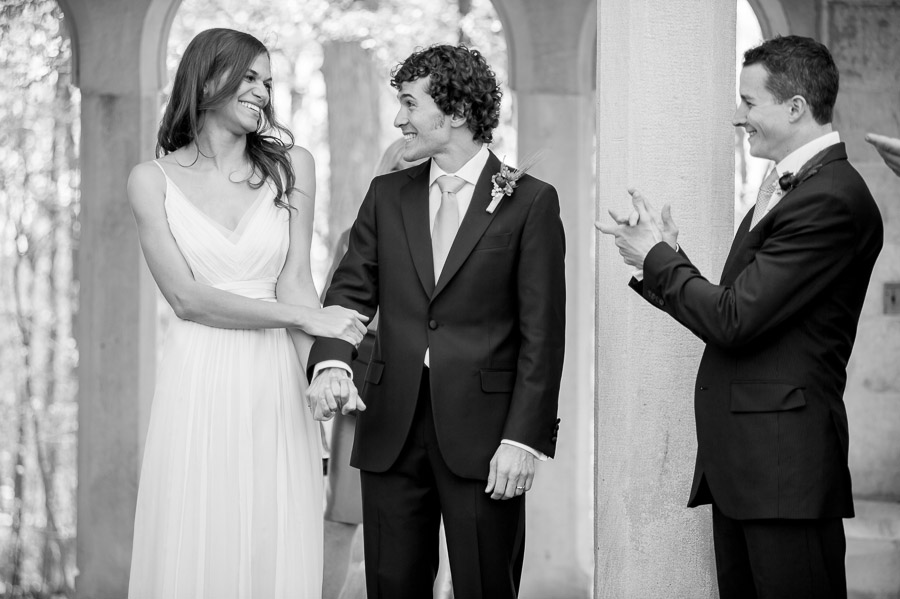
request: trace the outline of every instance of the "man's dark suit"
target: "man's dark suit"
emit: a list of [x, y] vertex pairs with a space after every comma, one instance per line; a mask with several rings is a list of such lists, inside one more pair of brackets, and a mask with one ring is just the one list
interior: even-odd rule
[[661, 242], [645, 257], [643, 284], [632, 284], [648, 300], [707, 342], [696, 379], [695, 402], [698, 453], [689, 507], [712, 502], [721, 513], [735, 520], [843, 518], [854, 516], [848, 465], [848, 421], [843, 399], [847, 365], [873, 266], [882, 246], [883, 226], [879, 211], [862, 178], [848, 162], [843, 144], [834, 145], [822, 156], [820, 170], [788, 192], [751, 231], [752, 209], [739, 227], [718, 286], [706, 281], [686, 257]]
[[[326, 295], [325, 304], [353, 308], [370, 317], [379, 308], [378, 337], [363, 391], [367, 408], [359, 417], [351, 464], [363, 470], [364, 517], [368, 518], [365, 505], [373, 500], [366, 491], [367, 473], [390, 473], [405, 452], [416, 415], [424, 409], [419, 395], [430, 398], [428, 425], [432, 427], [449, 478], [479, 482], [482, 497], [489, 464], [502, 439], [518, 442], [553, 457], [559, 425], [556, 416], [564, 349], [565, 306], [564, 239], [556, 191], [551, 186], [527, 175], [520, 179], [513, 195], [504, 197], [492, 215], [485, 210], [491, 201], [492, 175], [500, 171], [500, 161], [490, 153], [439, 278], [435, 285], [429, 220], [429, 163], [374, 178], [351, 232], [349, 248]], [[354, 348], [343, 341], [320, 338], [312, 349], [309, 366], [335, 358], [349, 364]], [[460, 559], [454, 564], [454, 554], [478, 549], [453, 547], [457, 524], [444, 513], [455, 585], [459, 577]], [[497, 503], [490, 509], [524, 510], [521, 497]], [[483, 564], [480, 577], [501, 577], [509, 588], [510, 571], [486, 572]], [[365, 519], [369, 568], [369, 535], [376, 533]], [[422, 371], [426, 347], [430, 353], [430, 369]], [[431, 382], [419, 393], [423, 377]]]

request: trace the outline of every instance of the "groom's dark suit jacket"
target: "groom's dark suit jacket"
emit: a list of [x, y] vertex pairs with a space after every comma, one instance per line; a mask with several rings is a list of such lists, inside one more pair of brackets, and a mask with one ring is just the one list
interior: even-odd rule
[[848, 468], [848, 423], [843, 397], [847, 365], [873, 266], [882, 246], [883, 230], [881, 215], [862, 178], [848, 162], [844, 144], [836, 144], [823, 156], [820, 171], [789, 191], [751, 231], [752, 210], [739, 227], [718, 286], [707, 282], [683, 253], [677, 253], [663, 242], [654, 247], [645, 260], [643, 284], [631, 283], [648, 300], [707, 342], [696, 380], [695, 403], [698, 450], [690, 507], [713, 501], [725, 515], [738, 519], [852, 517], [851, 477]]
[[[490, 460], [503, 438], [516, 441], [553, 457], [559, 424], [556, 417], [564, 348], [565, 309], [564, 240], [555, 188], [525, 174], [512, 195], [503, 199], [492, 215], [485, 210], [491, 201], [492, 175], [500, 171], [500, 162], [491, 152], [437, 283], [434, 279], [429, 217], [429, 163], [374, 178], [351, 231], [349, 248], [333, 278], [323, 303], [353, 308], [370, 317], [379, 309], [378, 336], [363, 391], [367, 409], [359, 415], [351, 464], [365, 471], [384, 472], [395, 462], [407, 438], [416, 407], [426, 348], [430, 349], [430, 387], [436, 433], [443, 458], [452, 472], [464, 478], [486, 479]], [[338, 359], [350, 365], [354, 347], [339, 340], [320, 338], [314, 344], [309, 361], [310, 369], [323, 360]]]

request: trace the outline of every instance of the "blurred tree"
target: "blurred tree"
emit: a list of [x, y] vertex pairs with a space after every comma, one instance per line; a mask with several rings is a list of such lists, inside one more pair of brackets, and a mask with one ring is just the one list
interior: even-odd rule
[[75, 485], [76, 383], [74, 373], [77, 357], [71, 329], [77, 294], [71, 257], [77, 242], [78, 182], [77, 157], [78, 119], [78, 94], [70, 82], [71, 49], [59, 6], [52, 0], [5, 0], [0, 8], [0, 75], [6, 84], [0, 90], [0, 311], [0, 423], [0, 546], [7, 559], [0, 563], [0, 589], [13, 596], [72, 596], [75, 570], [72, 546], [75, 529], [74, 497]]
[[327, 247], [333, 252], [342, 232], [351, 226], [356, 216], [360, 202], [365, 194], [380, 156], [381, 129], [379, 103], [380, 97], [379, 86], [384, 84], [378, 78], [369, 53], [356, 41], [328, 41], [323, 44], [324, 57], [322, 67], [325, 82], [328, 113], [328, 137], [330, 147], [336, 149], [330, 152], [330, 204], [328, 216], [328, 236]]

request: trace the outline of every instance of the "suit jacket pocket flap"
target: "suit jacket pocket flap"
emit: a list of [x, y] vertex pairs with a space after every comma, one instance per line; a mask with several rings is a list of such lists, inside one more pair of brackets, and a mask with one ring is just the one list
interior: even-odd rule
[[803, 388], [789, 383], [769, 382], [734, 382], [731, 386], [731, 399], [730, 406], [731, 412], [767, 412], [791, 410], [805, 406], [806, 404]]
[[481, 377], [482, 389], [484, 392], [493, 393], [512, 392], [514, 387], [516, 375], [515, 371], [507, 370], [493, 370], [481, 369]]
[[509, 232], [505, 234], [493, 235], [484, 235], [475, 247], [474, 251], [491, 249], [504, 248], [508, 247], [512, 236]]
[[380, 383], [384, 368], [384, 363], [377, 361], [371, 361], [366, 372], [365, 381], [376, 385]]

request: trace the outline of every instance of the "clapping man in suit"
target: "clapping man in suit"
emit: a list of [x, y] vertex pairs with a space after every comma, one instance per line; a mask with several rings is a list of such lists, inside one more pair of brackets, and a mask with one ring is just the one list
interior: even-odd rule
[[[565, 315], [564, 238], [555, 188], [535, 178], [513, 172], [500, 182], [501, 162], [486, 148], [498, 123], [501, 94], [493, 73], [479, 52], [453, 46], [435, 46], [413, 54], [392, 73], [400, 105], [394, 124], [405, 136], [404, 160], [430, 159], [419, 166], [374, 178], [351, 231], [348, 250], [334, 276], [323, 303], [352, 307], [369, 316], [380, 310], [379, 332], [364, 387], [366, 410], [359, 415], [351, 463], [361, 470], [367, 591], [369, 599], [430, 598], [438, 560], [438, 526], [443, 514], [455, 597], [459, 599], [505, 599], [517, 596], [524, 552], [525, 496], [534, 478], [534, 460], [553, 456], [558, 435], [557, 404], [563, 359]], [[357, 397], [348, 373], [354, 347], [320, 337], [311, 351], [309, 397], [322, 417], [354, 405]]]
[[745, 53], [740, 80], [740, 101], [733, 122], [748, 132], [751, 154], [777, 163], [761, 189], [756, 206], [739, 226], [718, 286], [706, 280], [677, 245], [677, 229], [668, 210], [657, 214], [639, 192], [631, 190], [636, 214], [597, 227], [613, 236], [627, 264], [642, 270], [642, 280], [632, 279], [632, 286], [648, 300], [700, 337], [706, 344], [696, 380], [695, 403], [698, 452], [689, 507], [712, 503], [714, 540], [720, 596], [724, 598], [846, 598], [844, 517], [854, 516], [848, 463], [848, 421], [842, 397], [846, 381], [846, 370], [872, 268], [883, 244], [882, 218], [862, 178], [848, 162], [845, 147], [831, 123], [839, 76], [829, 51], [810, 38], [787, 36], [768, 40]]

